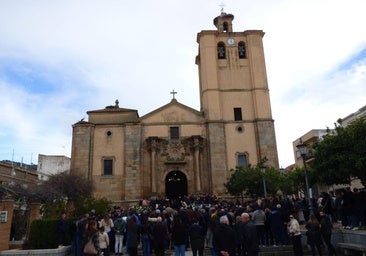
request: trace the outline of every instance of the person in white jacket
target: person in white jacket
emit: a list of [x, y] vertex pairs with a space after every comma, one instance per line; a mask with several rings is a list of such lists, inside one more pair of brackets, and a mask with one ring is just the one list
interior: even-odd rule
[[103, 256], [109, 256], [109, 239], [108, 235], [105, 231], [105, 230], [104, 226], [103, 226], [99, 228], [98, 238], [99, 242], [99, 246], [103, 254]]
[[290, 238], [291, 236], [293, 246], [294, 254], [296, 256], [303, 256], [302, 246], [301, 241], [301, 234], [300, 227], [299, 223], [293, 215], [290, 215], [290, 220], [287, 227]]

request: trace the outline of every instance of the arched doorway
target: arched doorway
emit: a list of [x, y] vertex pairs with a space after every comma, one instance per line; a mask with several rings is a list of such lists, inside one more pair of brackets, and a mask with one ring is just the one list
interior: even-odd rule
[[165, 186], [166, 196], [171, 199], [175, 199], [180, 198], [185, 195], [187, 195], [187, 180], [186, 175], [182, 172], [177, 170], [173, 170], [167, 174], [165, 181]]

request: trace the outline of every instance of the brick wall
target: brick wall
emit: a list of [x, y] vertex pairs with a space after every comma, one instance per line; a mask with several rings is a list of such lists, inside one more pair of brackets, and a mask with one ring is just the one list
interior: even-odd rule
[[9, 241], [13, 214], [14, 204], [14, 199], [8, 198], [2, 198], [4, 199], [0, 199], [0, 211], [7, 211], [7, 219], [6, 223], [0, 222], [0, 251], [7, 250], [9, 249]]
[[28, 227], [26, 236], [28, 240], [30, 230], [30, 226], [33, 221], [36, 220], [40, 219], [40, 208], [41, 204], [37, 202], [32, 202], [31, 204], [30, 202], [29, 208], [30, 212], [29, 217], [29, 227]]

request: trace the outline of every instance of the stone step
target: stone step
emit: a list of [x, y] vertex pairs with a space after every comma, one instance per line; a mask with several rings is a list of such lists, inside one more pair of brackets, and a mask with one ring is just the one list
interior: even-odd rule
[[[260, 247], [259, 256], [293, 256], [293, 249], [292, 245], [286, 245], [284, 246], [270, 246]], [[307, 246], [304, 246], [303, 249], [304, 256], [308, 256], [312, 255], [311, 251], [310, 250]], [[165, 252], [165, 256], [174, 256], [174, 250], [166, 250]], [[206, 248], [204, 251], [204, 256], [209, 256], [211, 255], [210, 250]], [[193, 256], [191, 249], [187, 249], [185, 255], [186, 256]], [[138, 252], [138, 256], [142, 256], [142, 249], [139, 245]], [[326, 255], [327, 253], [325, 248], [323, 248], [323, 255]], [[124, 253], [123, 256], [128, 256], [128, 254]], [[155, 253], [152, 253], [151, 256], [155, 256]], [[111, 252], [110, 256], [114, 256], [113, 252], [112, 254]], [[342, 256], [342, 254], [338, 254], [336, 255]]]

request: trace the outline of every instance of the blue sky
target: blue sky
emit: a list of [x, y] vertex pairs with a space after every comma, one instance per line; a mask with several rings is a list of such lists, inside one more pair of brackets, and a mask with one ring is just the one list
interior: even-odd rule
[[[196, 35], [202, 30], [214, 30], [213, 20], [220, 12], [221, 1], [196, 0], [174, 1], [165, 0], [117, 1], [71, 0], [51, 1], [1, 0], [0, 5], [0, 89], [2, 107], [0, 113], [0, 159], [37, 163], [38, 154], [61, 155], [70, 156], [72, 125], [83, 118], [87, 118], [86, 112], [113, 104], [117, 98], [123, 108], [138, 109], [140, 117], [169, 102], [173, 89], [179, 93], [175, 96], [179, 102], [199, 110], [199, 96], [198, 71], [194, 61], [198, 50]], [[366, 2], [362, 0], [341, 1], [313, 0], [302, 1], [284, 0], [238, 1], [224, 0], [224, 11], [234, 15], [234, 31], [257, 29], [265, 31], [264, 45], [273, 116], [275, 124], [280, 166], [285, 167], [294, 162], [292, 142], [310, 130], [331, 127], [336, 120], [356, 111], [366, 104], [366, 18], [363, 12], [366, 8]]]

